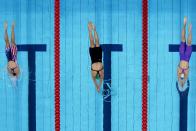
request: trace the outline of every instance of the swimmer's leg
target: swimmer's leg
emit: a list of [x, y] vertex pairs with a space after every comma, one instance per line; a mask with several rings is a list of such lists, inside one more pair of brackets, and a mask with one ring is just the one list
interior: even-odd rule
[[8, 26], [7, 22], [4, 22], [4, 32], [5, 30], [4, 39], [6, 44], [6, 48], [9, 48], [9, 39], [7, 31]]
[[181, 42], [181, 44], [180, 44], [179, 48], [180, 58], [183, 54], [184, 55], [186, 43]]
[[93, 27], [92, 22], [89, 22], [88, 24], [88, 28], [90, 41], [90, 47], [93, 48], [94, 48], [94, 39], [92, 33], [92, 25]]
[[191, 46], [192, 40], [192, 24], [190, 24], [189, 26], [188, 33], [189, 31], [188, 37], [188, 41], [187, 39], [188, 43], [188, 46]]
[[7, 59], [9, 62], [12, 58], [11, 51], [9, 39], [7, 31], [8, 25], [6, 20], [4, 23], [4, 32], [5, 30], [4, 38], [6, 45], [5, 51]]
[[94, 31], [95, 41], [96, 47], [99, 47], [100, 46], [99, 42], [99, 38], [97, 32], [96, 33], [96, 28], [97, 27], [93, 26], [94, 27]]
[[179, 48], [180, 58], [183, 54], [184, 55], [186, 43], [186, 35], [185, 37], [186, 33], [186, 27], [187, 19], [188, 18], [184, 17], [184, 21], [183, 28], [181, 34], [181, 43]]
[[15, 25], [14, 21], [12, 24], [11, 35], [11, 40], [12, 46], [11, 46], [12, 60], [14, 60], [16, 63], [17, 59], [17, 47], [15, 41], [15, 32], [14, 31]]
[[188, 59], [189, 60], [191, 56], [192, 52], [192, 45], [191, 47], [192, 39], [192, 25], [190, 25], [189, 28], [188, 43], [188, 47], [187, 45], [186, 48], [185, 54]]
[[181, 40], [184, 44], [186, 41], [186, 37], [185, 39], [186, 35], [186, 29], [187, 17], [184, 17], [184, 21], [182, 30], [181, 35]]
[[15, 45], [16, 44], [15, 41], [15, 32], [14, 31], [15, 23], [13, 21], [12, 25], [11, 34], [11, 43]]

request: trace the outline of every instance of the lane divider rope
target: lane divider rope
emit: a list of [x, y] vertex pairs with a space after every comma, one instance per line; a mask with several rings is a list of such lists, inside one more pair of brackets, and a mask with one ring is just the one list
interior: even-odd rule
[[142, 0], [142, 131], [147, 131], [148, 125], [148, 0]]
[[54, 75], [55, 79], [55, 131], [60, 131], [60, 0], [55, 0], [54, 3], [54, 31], [55, 29], [54, 36], [54, 70], [55, 72], [54, 71], [55, 77]]

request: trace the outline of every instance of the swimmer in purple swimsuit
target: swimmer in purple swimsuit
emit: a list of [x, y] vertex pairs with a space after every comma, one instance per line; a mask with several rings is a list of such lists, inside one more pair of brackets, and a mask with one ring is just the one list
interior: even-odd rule
[[180, 59], [180, 63], [179, 63], [177, 71], [178, 79], [179, 84], [183, 87], [188, 78], [189, 70], [189, 62], [192, 52], [192, 44], [191, 46], [192, 38], [192, 26], [190, 23], [188, 30], [189, 34], [188, 35], [187, 44], [186, 41], [186, 33], [185, 29], [186, 30], [187, 19], [188, 18], [184, 17], [184, 23], [181, 36], [182, 37], [181, 39], [181, 43], [179, 49]]
[[8, 25], [6, 21], [4, 24], [5, 35], [4, 37], [6, 45], [5, 50], [8, 63], [7, 65], [7, 69], [10, 75], [10, 76], [14, 77], [18, 77], [18, 76], [20, 72], [19, 65], [18, 67], [17, 60], [17, 47], [15, 41], [15, 35], [14, 31], [15, 23], [12, 24], [11, 35], [11, 45], [8, 37], [8, 35], [7, 31]]
[[[100, 88], [102, 84], [104, 76], [104, 68], [102, 62], [102, 48], [100, 47], [98, 35], [96, 31], [96, 29], [94, 25], [93, 26], [92, 22], [89, 22], [88, 25], [89, 35], [90, 41], [90, 45], [89, 52], [91, 59], [91, 72], [92, 78], [98, 92], [100, 91]], [[92, 32], [94, 29], [94, 38]], [[99, 80], [99, 83], [97, 83], [97, 80]]]

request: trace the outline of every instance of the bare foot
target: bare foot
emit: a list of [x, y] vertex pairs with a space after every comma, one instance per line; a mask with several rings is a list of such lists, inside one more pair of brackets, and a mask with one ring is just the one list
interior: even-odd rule
[[93, 28], [91, 20], [88, 24], [88, 27], [89, 31], [92, 31]]
[[96, 28], [94, 24], [92, 24], [92, 27], [95, 32], [96, 30]]
[[8, 25], [6, 20], [4, 23], [4, 30], [7, 31]]
[[192, 29], [192, 24], [190, 24], [188, 30], [189, 33], [191, 33]]
[[13, 30], [15, 26], [15, 22], [13, 22], [12, 24], [12, 28]]
[[185, 15], [184, 20], [184, 26], [186, 26], [187, 21], [187, 17]]

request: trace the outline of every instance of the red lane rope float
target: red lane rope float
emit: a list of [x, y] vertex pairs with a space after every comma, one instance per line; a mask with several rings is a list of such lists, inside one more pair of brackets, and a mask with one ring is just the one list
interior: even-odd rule
[[142, 131], [147, 131], [147, 127], [148, 121], [147, 122], [148, 116], [148, 85], [148, 0], [142, 0]]
[[54, 31], [55, 29], [54, 36], [54, 61], [55, 65], [54, 66], [55, 70], [54, 74], [55, 72], [55, 131], [60, 131], [60, 0], [55, 0], [54, 3]]

